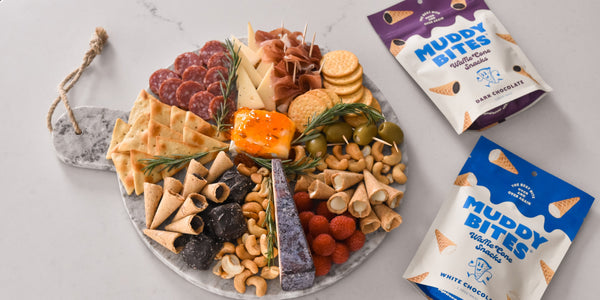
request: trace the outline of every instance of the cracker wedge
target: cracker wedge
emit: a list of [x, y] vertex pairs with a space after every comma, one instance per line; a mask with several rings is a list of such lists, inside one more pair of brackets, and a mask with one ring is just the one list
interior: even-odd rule
[[109, 147], [108, 151], [107, 149], [106, 160], [111, 159], [111, 155], [117, 148], [119, 144], [126, 136], [131, 127], [131, 125], [130, 125], [124, 121], [122, 119], [118, 118], [115, 123], [113, 130], [111, 141]]
[[214, 136], [215, 132], [215, 130], [212, 125], [200, 117], [193, 113], [189, 111], [186, 114], [184, 123], [184, 127], [187, 127], [199, 132], [205, 135], [212, 136]]
[[154, 170], [149, 173], [145, 173], [143, 168], [147, 165], [141, 161], [144, 159], [152, 159], [154, 156], [145, 152], [135, 150], [131, 150], [130, 155], [132, 171], [135, 190], [135, 194], [140, 195], [144, 190], [144, 182], [155, 183], [161, 180], [162, 178], [161, 174], [158, 170]]
[[175, 106], [171, 106], [170, 117], [170, 128], [180, 133], [182, 133], [184, 125], [185, 125], [186, 111], [183, 110]]
[[156, 147], [156, 136], [160, 136], [176, 140], [183, 140], [182, 134], [164, 125], [153, 120], [150, 120], [148, 124], [148, 144], [147, 153], [152, 154], [157, 154]]
[[129, 152], [123, 153], [114, 152], [111, 154], [111, 158], [115, 166], [116, 171], [121, 182], [125, 188], [126, 192], [130, 195], [134, 190], [134, 182], [131, 164], [130, 156]]
[[[208, 148], [201, 146], [197, 146], [189, 144], [179, 140], [170, 139], [165, 137], [158, 136], [156, 139], [156, 154], [159, 156], [189, 155], [190, 155], [208, 151]], [[170, 170], [164, 170], [161, 172], [163, 177], [168, 177], [173, 175], [182, 169], [186, 167], [187, 164]], [[201, 162], [203, 165], [215, 158], [210, 154], [197, 161]]]
[[118, 152], [126, 152], [131, 150], [146, 151], [148, 147], [148, 130], [149, 114], [145, 114], [138, 117], [132, 125], [130, 129], [125, 137], [118, 146]]

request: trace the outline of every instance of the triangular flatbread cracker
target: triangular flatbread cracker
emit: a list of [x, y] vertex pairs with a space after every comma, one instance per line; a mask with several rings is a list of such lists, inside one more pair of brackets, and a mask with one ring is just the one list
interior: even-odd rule
[[139, 116], [133, 124], [125, 137], [118, 147], [118, 152], [126, 152], [132, 150], [136, 150], [144, 152], [148, 149], [148, 130], [149, 114]]
[[[156, 145], [157, 155], [160, 156], [191, 155], [207, 151], [208, 149], [206, 147], [190, 145], [179, 140], [175, 140], [159, 136], [156, 139]], [[164, 177], [168, 177], [173, 175], [183, 168], [187, 166], [187, 164], [173, 169], [169, 171], [163, 169], [162, 176]], [[198, 160], [200, 163], [205, 164], [215, 158], [209, 159], [210, 154]]]
[[150, 101], [150, 119], [162, 124], [168, 127], [170, 126], [170, 122], [171, 106], [168, 105], [163, 103], [156, 99], [154, 99]]
[[131, 164], [136, 195], [143, 193], [144, 187], [143, 189], [144, 182], [156, 183], [162, 179], [161, 174], [158, 170], [155, 170], [149, 174], [145, 174], [143, 168], [147, 165], [140, 160], [145, 159], [152, 159], [154, 156], [144, 152], [133, 150], [130, 153]]
[[126, 137], [128, 131], [130, 130], [131, 126], [120, 118], [118, 118], [115, 123], [115, 126], [114, 126], [110, 144], [108, 150], [107, 149], [106, 159], [111, 159], [111, 155], [115, 150], [118, 146], [121, 141]]
[[[206, 135], [196, 131], [188, 127], [184, 127], [183, 132], [183, 141], [188, 144], [201, 147], [205, 147], [209, 150], [227, 147], [229, 146], [228, 144]], [[216, 158], [216, 153], [215, 156]]]
[[121, 182], [125, 188], [126, 192], [130, 195], [134, 190], [134, 182], [132, 170], [131, 166], [130, 153], [120, 153], [114, 152], [111, 154], [111, 158], [115, 166], [116, 171]]
[[183, 110], [175, 106], [171, 106], [170, 119], [170, 128], [182, 134], [186, 116], [186, 111]]
[[130, 113], [128, 120], [129, 124], [133, 124], [136, 120], [139, 117], [146, 114], [149, 114], [151, 110], [151, 102], [156, 102], [160, 103], [160, 101], [151, 95], [146, 92], [145, 90], [141, 90], [136, 99]]
[[209, 136], [214, 136], [215, 132], [215, 130], [212, 125], [200, 117], [193, 113], [189, 111], [188, 111], [185, 118], [184, 127], [188, 127], [196, 131]]
[[156, 136], [160, 136], [176, 140], [182, 140], [182, 134], [162, 124], [151, 119], [148, 125], [148, 144], [147, 153], [152, 154], [157, 154], [156, 147]]

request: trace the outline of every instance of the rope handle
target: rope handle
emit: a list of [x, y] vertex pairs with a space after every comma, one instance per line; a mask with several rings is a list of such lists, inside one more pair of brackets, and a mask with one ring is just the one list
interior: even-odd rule
[[101, 27], [97, 27], [95, 30], [89, 43], [90, 49], [86, 52], [81, 65], [67, 76], [58, 86], [58, 96], [51, 105], [47, 115], [47, 127], [51, 133], [53, 131], [52, 122], [52, 116], [59, 102], [62, 100], [66, 108], [68, 115], [77, 135], [81, 134], [82, 132], [76, 120], [67, 98], [67, 93], [79, 79], [84, 70], [88, 67], [96, 56], [101, 53], [104, 45], [108, 38], [106, 31]]

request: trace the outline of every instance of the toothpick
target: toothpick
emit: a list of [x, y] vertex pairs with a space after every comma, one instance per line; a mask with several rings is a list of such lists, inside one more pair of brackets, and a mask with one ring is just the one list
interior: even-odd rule
[[317, 73], [320, 74], [323, 67], [326, 61], [327, 57], [326, 55], [322, 60], [321, 63], [320, 67]]
[[380, 142], [388, 146], [392, 146], [393, 145], [383, 140], [376, 137], [373, 137], [373, 140]]
[[297, 69], [297, 65], [295, 61], [294, 63], [294, 67], [293, 74], [292, 82], [295, 82], [296, 73]]
[[401, 152], [400, 151], [396, 142], [394, 140], [393, 145], [394, 147], [397, 152]]
[[345, 135], [342, 135], [343, 138], [347, 146], [349, 143], [349, 142], [347, 138], [346, 139]]
[[305, 37], [307, 30], [307, 28], [308, 24], [306, 23], [303, 31], [302, 38], [302, 44], [305, 44]]
[[282, 19], [281, 24], [281, 37], [283, 37], [284, 23]]
[[316, 34], [316, 32], [314, 33], [313, 34], [312, 40], [309, 52], [309, 55], [307, 56], [311, 57], [312, 55], [313, 48]]

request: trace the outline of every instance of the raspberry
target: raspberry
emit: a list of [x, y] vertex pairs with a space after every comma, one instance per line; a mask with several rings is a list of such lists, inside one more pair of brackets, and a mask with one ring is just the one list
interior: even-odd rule
[[366, 238], [363, 232], [359, 230], [356, 230], [351, 236], [344, 241], [345, 243], [348, 247], [350, 251], [356, 251], [362, 248], [365, 243]]
[[317, 205], [316, 210], [316, 215], [320, 215], [326, 217], [328, 221], [332, 219], [337, 215], [331, 212], [330, 212], [327, 206], [327, 201], [322, 201]]
[[312, 200], [307, 192], [298, 192], [294, 194], [293, 198], [298, 212], [309, 211], [311, 210], [313, 205]]
[[309, 231], [312, 235], [316, 237], [318, 235], [324, 233], [329, 233], [329, 224], [328, 220], [324, 217], [322, 216], [316, 215], [310, 219], [308, 225]]
[[304, 211], [299, 213], [299, 219], [305, 233], [307, 233], [309, 228], [309, 221], [314, 217], [314, 213], [310, 211]]
[[355, 219], [347, 216], [340, 215], [333, 218], [330, 223], [330, 230], [332, 235], [335, 239], [340, 241], [345, 239], [351, 236], [355, 232], [356, 228], [356, 223]]
[[336, 246], [336, 243], [332, 236], [328, 234], [320, 234], [314, 238], [312, 244], [312, 248], [315, 253], [319, 255], [326, 256], [327, 256], [331, 255], [334, 251]]
[[350, 253], [349, 249], [348, 248], [345, 244], [341, 243], [336, 243], [334, 252], [332, 253], [331, 258], [333, 263], [337, 264], [341, 264], [347, 261], [349, 257]]
[[313, 261], [315, 268], [315, 275], [318, 276], [323, 276], [329, 273], [330, 270], [332, 265], [331, 258], [314, 254], [313, 255]]

